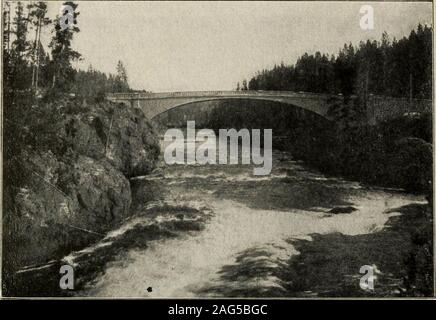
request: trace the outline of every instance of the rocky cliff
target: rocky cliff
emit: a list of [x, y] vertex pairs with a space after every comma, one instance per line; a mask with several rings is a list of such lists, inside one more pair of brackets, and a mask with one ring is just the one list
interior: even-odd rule
[[17, 103], [6, 109], [5, 143], [6, 147], [4, 166], [4, 231], [3, 264], [6, 273], [12, 274], [28, 265], [41, 265], [53, 259], [59, 258], [73, 250], [80, 249], [96, 241], [130, 215], [131, 192], [128, 177], [147, 174], [154, 169], [160, 151], [158, 141], [154, 130], [140, 110], [109, 102], [88, 104], [77, 99], [68, 98], [53, 102], [33, 101], [31, 105]]

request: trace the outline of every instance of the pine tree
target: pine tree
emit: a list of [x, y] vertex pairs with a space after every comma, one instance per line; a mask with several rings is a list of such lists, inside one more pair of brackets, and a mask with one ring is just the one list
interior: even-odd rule
[[247, 91], [248, 90], [247, 81], [245, 78], [242, 83], [242, 89], [243, 91]]
[[75, 72], [71, 64], [72, 62], [80, 59], [81, 55], [76, 51], [72, 49], [71, 44], [75, 33], [79, 32], [81, 30], [76, 26], [77, 22], [77, 16], [80, 14], [77, 11], [78, 4], [71, 2], [65, 2], [64, 5], [68, 5], [72, 7], [75, 13], [73, 13], [75, 24], [71, 27], [63, 29], [60, 24], [60, 17], [58, 16], [54, 23], [54, 29], [53, 31], [54, 35], [49, 45], [51, 49], [52, 61], [52, 89], [58, 89], [65, 92], [69, 90], [74, 79]]
[[28, 5], [30, 23], [34, 26], [35, 32], [35, 36], [33, 44], [32, 55], [32, 86], [36, 91], [38, 88], [39, 69], [40, 63], [40, 49], [41, 47], [40, 42], [41, 32], [42, 28], [50, 24], [51, 22], [50, 18], [45, 17], [47, 13], [47, 4], [44, 2], [39, 2], [35, 4], [33, 3]]
[[27, 77], [27, 70], [28, 64], [26, 60], [27, 53], [29, 48], [29, 43], [27, 40], [27, 19], [25, 15], [23, 4], [19, 1], [16, 6], [15, 16], [13, 20], [13, 24], [15, 28], [14, 32], [15, 38], [12, 44], [10, 56], [11, 59], [12, 71], [11, 85], [14, 90], [23, 90], [29, 87], [28, 85], [29, 81]]
[[16, 6], [15, 16], [13, 20], [13, 24], [15, 27], [14, 33], [15, 35], [15, 39], [12, 44], [12, 46], [17, 56], [23, 58], [29, 46], [29, 42], [27, 40], [27, 19], [25, 16], [23, 4], [19, 1]]
[[9, 1], [4, 3], [3, 12], [3, 51], [5, 52], [9, 52], [10, 48], [10, 37], [11, 31], [10, 27], [11, 23], [10, 16], [11, 18], [11, 9]]
[[10, 100], [12, 75], [12, 69], [10, 53], [10, 46], [11, 24], [11, 7], [9, 2], [5, 2], [3, 9], [3, 57], [2, 55], [3, 61], [3, 88], [5, 100], [8, 101]]
[[115, 80], [115, 91], [118, 92], [128, 92], [129, 90], [127, 72], [122, 61], [118, 61], [116, 69], [117, 72]]

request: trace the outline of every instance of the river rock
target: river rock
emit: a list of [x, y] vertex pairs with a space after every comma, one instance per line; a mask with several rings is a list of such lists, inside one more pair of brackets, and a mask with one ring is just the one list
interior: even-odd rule
[[121, 221], [129, 215], [129, 209], [131, 201], [131, 196], [130, 185], [126, 177], [109, 163], [105, 161], [100, 161], [84, 156], [79, 156], [76, 162], [74, 163], [72, 172], [68, 172], [68, 183], [65, 187], [70, 197], [80, 205], [79, 216], [74, 217], [73, 222], [77, 223], [85, 228], [88, 226], [101, 233], [110, 230], [116, 223]]
[[343, 207], [336, 207], [328, 211], [329, 213], [336, 214], [349, 214], [357, 210], [357, 209], [351, 206], [345, 206]]

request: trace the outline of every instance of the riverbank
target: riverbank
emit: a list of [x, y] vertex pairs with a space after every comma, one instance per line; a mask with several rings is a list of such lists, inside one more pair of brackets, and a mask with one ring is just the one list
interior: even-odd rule
[[[368, 234], [356, 235], [346, 235], [338, 233], [323, 234], [313, 234], [311, 241], [290, 239], [290, 243], [301, 253], [288, 261], [286, 267], [281, 270], [280, 277], [287, 281], [287, 295], [302, 297], [316, 296], [321, 297], [411, 297], [426, 297], [433, 295], [433, 227], [432, 209], [427, 205], [414, 203], [389, 210], [398, 214], [389, 218], [383, 229]], [[361, 276], [355, 266], [369, 265], [374, 268], [375, 273], [374, 290], [362, 290], [359, 285], [359, 280]]]
[[303, 129], [296, 134], [291, 130], [291, 138], [284, 141], [280, 147], [290, 151], [297, 158], [302, 160], [327, 174], [343, 177], [382, 187], [400, 188], [412, 193], [425, 194], [430, 198], [432, 197], [432, 171], [433, 157], [432, 134], [432, 118], [430, 113], [415, 115], [404, 115], [398, 118], [383, 122], [373, 126], [367, 125], [344, 126], [338, 125], [332, 126], [325, 123], [314, 130], [310, 129]]
[[[219, 276], [230, 284], [205, 289], [202, 293], [211, 296], [242, 297], [303, 297], [307, 298], [322, 297], [426, 297], [433, 296], [433, 247], [432, 236], [433, 227], [432, 211], [426, 204], [414, 203], [389, 210], [381, 214], [395, 214], [389, 217], [383, 226], [373, 225], [372, 230], [359, 234], [347, 234], [343, 232], [315, 233], [304, 239], [292, 238], [286, 239], [295, 254], [288, 258], [275, 259], [272, 263], [267, 247], [252, 248], [240, 253], [236, 258], [238, 264], [231, 264], [222, 268]], [[360, 286], [360, 278], [364, 275], [359, 273], [360, 267], [367, 265], [373, 268], [375, 277], [373, 290], [363, 290]], [[256, 286], [256, 282], [269, 280], [274, 282], [268, 287]]]
[[104, 238], [105, 234], [118, 226], [131, 215], [130, 207], [132, 199], [129, 177], [147, 174], [154, 169], [160, 150], [156, 134], [140, 110], [104, 101], [90, 103], [77, 98], [65, 97], [50, 101], [38, 100], [22, 97], [5, 109], [5, 140], [9, 142], [6, 147], [4, 164], [3, 249], [3, 294], [8, 295], [21, 295], [15, 284], [19, 283], [20, 270], [42, 266], [61, 258], [73, 251], [79, 250]]

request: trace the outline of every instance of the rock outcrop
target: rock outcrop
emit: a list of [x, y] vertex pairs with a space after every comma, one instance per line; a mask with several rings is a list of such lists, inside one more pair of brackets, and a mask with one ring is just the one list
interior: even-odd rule
[[72, 114], [68, 115], [63, 122], [59, 124], [61, 133], [66, 139], [68, 144], [71, 148], [79, 153], [99, 160], [104, 158], [111, 164], [125, 175], [129, 177], [147, 174], [154, 168], [154, 164], [159, 154], [159, 144], [151, 126], [140, 109], [136, 108], [128, 108], [123, 104], [102, 103], [94, 107], [90, 107], [88, 112]]
[[[4, 230], [4, 258], [6, 272], [14, 273], [25, 266], [43, 264], [53, 259], [60, 258], [72, 251], [80, 249], [96, 241], [130, 215], [131, 193], [128, 177], [144, 175], [154, 169], [160, 151], [157, 136], [140, 109], [134, 109], [108, 102], [92, 105], [83, 104], [73, 100], [66, 100], [56, 103], [33, 106], [36, 116], [29, 117], [35, 121], [29, 125], [29, 137], [25, 137], [24, 141], [32, 141], [22, 147], [7, 164], [19, 179], [17, 183], [8, 187], [5, 197]], [[44, 123], [47, 113], [55, 114], [51, 123]], [[50, 130], [38, 130], [50, 126]]]

